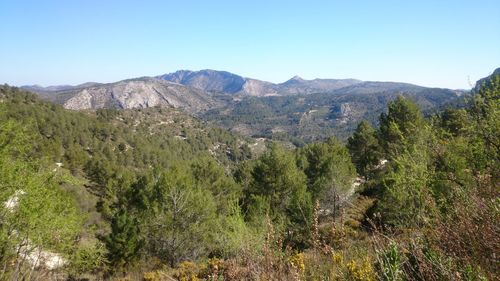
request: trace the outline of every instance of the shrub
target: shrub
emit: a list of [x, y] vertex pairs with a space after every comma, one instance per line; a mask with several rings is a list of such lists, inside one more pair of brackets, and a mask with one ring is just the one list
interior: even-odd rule
[[356, 260], [352, 260], [346, 265], [347, 269], [346, 279], [348, 280], [357, 281], [375, 281], [376, 274], [370, 261], [367, 257], [360, 263], [356, 262]]
[[184, 261], [180, 263], [179, 263], [174, 271], [173, 275], [177, 280], [182, 281], [199, 281], [198, 274], [200, 270], [197, 264], [194, 263], [189, 261]]
[[402, 260], [401, 255], [398, 248], [397, 243], [391, 242], [385, 249], [377, 253], [379, 272], [379, 279], [386, 281], [403, 281]]

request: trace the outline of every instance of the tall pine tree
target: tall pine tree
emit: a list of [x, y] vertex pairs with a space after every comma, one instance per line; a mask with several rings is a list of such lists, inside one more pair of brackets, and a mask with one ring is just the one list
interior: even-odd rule
[[395, 100], [389, 103], [388, 108], [388, 113], [382, 113], [380, 117], [379, 140], [388, 158], [390, 159], [398, 155], [404, 151], [406, 146], [412, 143], [415, 143], [420, 136], [420, 130], [424, 127], [425, 123], [423, 116], [418, 106], [413, 102], [402, 96], [398, 96]]
[[367, 121], [362, 121], [357, 127], [355, 132], [348, 140], [348, 144], [347, 146], [350, 152], [352, 159], [356, 166], [357, 172], [364, 177], [368, 177], [370, 170], [374, 168], [379, 162], [381, 156], [379, 143], [376, 136], [376, 132]]
[[107, 236], [105, 240], [109, 255], [109, 260], [115, 267], [125, 267], [130, 265], [139, 258], [140, 251], [143, 245], [143, 241], [140, 236], [140, 231], [138, 221], [129, 215], [126, 209], [122, 208], [116, 212], [111, 221], [111, 233]]

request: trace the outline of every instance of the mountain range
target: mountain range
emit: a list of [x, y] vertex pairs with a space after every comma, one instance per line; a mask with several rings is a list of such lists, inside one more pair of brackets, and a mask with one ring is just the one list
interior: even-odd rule
[[47, 99], [62, 104], [67, 108], [76, 110], [106, 108], [139, 108], [168, 105], [187, 109], [192, 112], [202, 111], [226, 104], [228, 98], [238, 100], [249, 96], [258, 97], [298, 95], [306, 95], [318, 93], [346, 94], [402, 93], [417, 93], [427, 91], [445, 92], [453, 96], [461, 95], [464, 91], [423, 87], [405, 83], [364, 81], [353, 79], [320, 79], [306, 80], [296, 76], [285, 82], [278, 84], [240, 76], [226, 71], [206, 70], [194, 71], [180, 70], [175, 72], [154, 77], [145, 77], [131, 79], [105, 84], [90, 82], [74, 86], [66, 85], [44, 87], [38, 86], [25, 86], [21, 88], [37, 93]]
[[459, 98], [469, 91], [425, 87], [406, 83], [390, 82], [364, 81], [353, 79], [319, 79], [307, 80], [296, 76], [282, 83], [275, 83], [244, 77], [227, 71], [207, 70], [198, 71], [182, 70], [152, 77], [142, 77], [104, 84], [91, 82], [73, 86], [68, 85], [44, 87], [38, 86], [23, 86], [22, 88], [37, 93], [43, 98], [56, 103], [62, 104], [65, 108], [75, 110], [90, 110], [104, 108], [129, 109], [153, 107], [170, 107], [181, 108], [192, 114], [219, 125], [246, 135], [276, 136], [284, 134], [288, 140], [296, 138], [308, 141], [334, 134], [342, 137], [350, 133], [361, 119], [366, 119], [374, 123], [389, 101], [400, 95], [411, 97], [425, 110], [441, 107]]
[[254, 96], [267, 96], [297, 94], [307, 94], [334, 90], [363, 82], [355, 79], [323, 79], [305, 80], [296, 76], [285, 82], [277, 84], [250, 78], [245, 78], [238, 75], [223, 71], [208, 70], [194, 71], [181, 70], [173, 73], [157, 76], [157, 78], [181, 84], [203, 90], [208, 91], [224, 92], [230, 94]]

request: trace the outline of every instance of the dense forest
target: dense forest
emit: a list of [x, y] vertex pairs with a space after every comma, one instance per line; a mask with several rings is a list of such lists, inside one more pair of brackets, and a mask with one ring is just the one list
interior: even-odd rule
[[400, 90], [383, 88], [371, 88], [365, 92], [348, 88], [334, 92], [321, 92], [317, 93], [277, 96], [253, 97], [242, 97], [236, 102], [228, 102], [227, 106], [210, 110], [199, 115], [204, 119], [220, 126], [245, 135], [257, 137], [263, 137], [277, 141], [288, 141], [297, 146], [303, 146], [306, 142], [319, 141], [334, 135], [341, 140], [345, 140], [353, 133], [357, 124], [362, 120], [368, 121], [371, 125], [377, 125], [379, 116], [385, 109], [386, 105], [398, 95], [407, 97], [420, 106], [425, 115], [432, 113], [438, 108], [453, 103], [460, 103], [463, 99], [465, 92], [431, 88], [412, 93], [411, 88], [404, 88]]
[[346, 142], [331, 137], [292, 149], [270, 141], [262, 152], [254, 149], [255, 141], [209, 125], [172, 108], [155, 108], [136, 110], [104, 110], [77, 112], [40, 100], [31, 93], [9, 86], [0, 86], [0, 249], [0, 280], [352, 280], [497, 280], [499, 275], [500, 230], [499, 168], [500, 164], [500, 74], [482, 82], [463, 108], [447, 108], [426, 118], [412, 99], [399, 96], [379, 115], [377, 123], [362, 121]]

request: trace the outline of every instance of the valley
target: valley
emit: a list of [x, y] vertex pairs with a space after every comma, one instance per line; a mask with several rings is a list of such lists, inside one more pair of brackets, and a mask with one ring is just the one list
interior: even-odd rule
[[[498, 134], [500, 79], [497, 70], [470, 93], [386, 82], [361, 82], [324, 93], [299, 93], [278, 95], [248, 96], [235, 92], [242, 81], [232, 76], [222, 82], [182, 78], [188, 86], [155, 78], [139, 78], [107, 84], [29, 88], [37, 94], [19, 88], [0, 86], [0, 201], [0, 245], [2, 249], [0, 279], [19, 280], [27, 276], [65, 280], [211, 280], [215, 277], [225, 280], [315, 280], [320, 277], [338, 280], [402, 280], [418, 273], [425, 280], [451, 279], [455, 277], [494, 278], [499, 273], [492, 258], [497, 251], [498, 237], [495, 204], [498, 193]], [[449, 236], [461, 244], [449, 243]], [[385, 279], [387, 274], [401, 279]], [[236, 93], [214, 91], [223, 89]]]
[[19, 1], [0, 1], [0, 275], [0, 281], [500, 281], [500, 1], [353, 1], [331, 0], [291, 1], [149, 1]]

